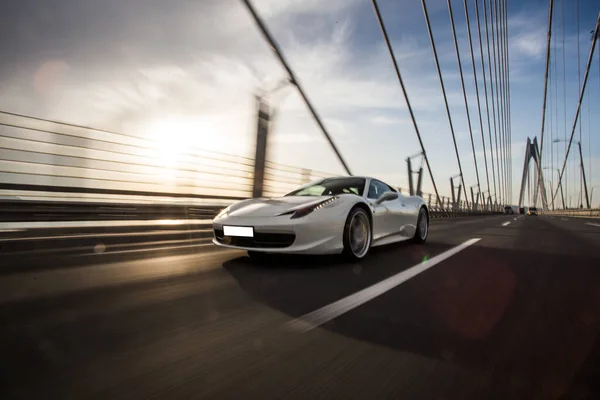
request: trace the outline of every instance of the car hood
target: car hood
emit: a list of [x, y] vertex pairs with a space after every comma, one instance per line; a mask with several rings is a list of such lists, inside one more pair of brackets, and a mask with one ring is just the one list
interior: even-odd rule
[[316, 204], [333, 196], [287, 196], [276, 198], [259, 198], [246, 200], [232, 206], [229, 212], [229, 216], [258, 217], [271, 217], [280, 215], [312, 204]]

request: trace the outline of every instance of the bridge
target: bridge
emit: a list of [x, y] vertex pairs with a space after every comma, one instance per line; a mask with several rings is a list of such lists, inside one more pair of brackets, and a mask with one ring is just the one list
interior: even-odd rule
[[[14, 59], [0, 68], [7, 84], [0, 87], [0, 313], [0, 398], [383, 398], [466, 399], [595, 398], [600, 396], [600, 206], [594, 196], [598, 151], [595, 117], [600, 92], [599, 9], [585, 2], [560, 0], [525, 5], [503, 0], [421, 0], [401, 8], [392, 1], [282, 2], [239, 0], [226, 5], [175, 5], [169, 10], [108, 4], [104, 10], [61, 4], [42, 18], [15, 6], [15, 20], [27, 27], [21, 43], [48, 35], [50, 52], [71, 62], [44, 62], [27, 85], [18, 80], [28, 69], [10, 75], [11, 67], [29, 59], [7, 49]], [[304, 184], [324, 177], [355, 174], [379, 176], [405, 194], [423, 197], [431, 211], [430, 235], [426, 245], [398, 244], [374, 248], [365, 260], [349, 264], [336, 257], [277, 257], [250, 261], [245, 252], [214, 247], [212, 220], [223, 207], [250, 197], [278, 197]], [[129, 67], [135, 54], [146, 68], [158, 58], [137, 52], [125, 39], [117, 47], [105, 27], [157, 49], [165, 43], [154, 32], [194, 32], [192, 44], [177, 36], [161, 56], [216, 48], [217, 55], [238, 39], [238, 52], [246, 56], [253, 36], [268, 59], [229, 68], [217, 59], [208, 69], [219, 76], [204, 101], [192, 105], [195, 80], [207, 79], [175, 68], [145, 72], [132, 91], [120, 96], [130, 82], [118, 79], [115, 91], [109, 91], [109, 76], [123, 72], [116, 66], [88, 53], [87, 48], [108, 52]], [[321, 29], [333, 29], [335, 47], [350, 39], [344, 19], [357, 21], [355, 41], [373, 50], [366, 68], [345, 72], [348, 58], [338, 46], [319, 53]], [[217, 114], [243, 97], [246, 105], [210, 125], [168, 118], [147, 126], [136, 123], [168, 113], [165, 108]], [[254, 91], [243, 88], [239, 76], [267, 74]], [[85, 65], [89, 80], [102, 78], [101, 88], [81, 81], [70, 65]], [[91, 66], [71, 55], [72, 43], [84, 43]], [[81, 33], [64, 40], [63, 25], [75, 32], [84, 25], [103, 39]], [[301, 129], [314, 134], [308, 146], [294, 140]], [[372, 96], [377, 106], [356, 105], [355, 95]], [[307, 43], [316, 46], [300, 56], [291, 50]], [[363, 76], [382, 75], [381, 85], [367, 84]], [[335, 58], [341, 70], [321, 63], [324, 56]], [[352, 89], [339, 87], [338, 74], [344, 74]], [[351, 104], [333, 112], [327, 101]], [[140, 117], [131, 104], [150, 108]], [[217, 112], [216, 103], [222, 96], [226, 105]], [[249, 133], [230, 135], [231, 126]], [[216, 26], [229, 19], [233, 28]], [[525, 215], [535, 207], [539, 216]]]

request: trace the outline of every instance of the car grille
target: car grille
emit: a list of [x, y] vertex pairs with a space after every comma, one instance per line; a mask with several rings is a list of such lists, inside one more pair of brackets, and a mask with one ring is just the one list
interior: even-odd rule
[[228, 245], [250, 248], [284, 248], [292, 245], [295, 239], [295, 234], [285, 233], [272, 233], [254, 232], [254, 237], [250, 238], [246, 237], [225, 237], [222, 229], [214, 229], [214, 233], [216, 240], [220, 243]]

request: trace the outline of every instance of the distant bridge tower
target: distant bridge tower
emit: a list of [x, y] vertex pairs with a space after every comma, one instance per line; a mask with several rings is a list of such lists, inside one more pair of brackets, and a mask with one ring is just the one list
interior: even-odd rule
[[[532, 142], [528, 136], [527, 140], [523, 172], [518, 205], [520, 214], [524, 209], [523, 205], [525, 190], [529, 173], [529, 167], [531, 160], [535, 161], [536, 171], [537, 173], [540, 160], [540, 155], [536, 136]], [[534, 173], [534, 176], [537, 176], [537, 182], [534, 182], [534, 198], [533, 205], [534, 207], [537, 201], [538, 188], [541, 189], [542, 199], [542, 204], [544, 209], [548, 209], [548, 206], [545, 187], [544, 185], [543, 174]]]

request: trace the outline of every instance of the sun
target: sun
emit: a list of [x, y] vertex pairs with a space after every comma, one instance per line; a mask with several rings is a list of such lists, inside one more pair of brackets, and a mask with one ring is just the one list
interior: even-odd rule
[[226, 150], [227, 143], [221, 139], [219, 126], [208, 118], [173, 115], [161, 117], [148, 121], [143, 132], [144, 136], [153, 142], [153, 148], [148, 155], [152, 158], [154, 164], [161, 168], [161, 175], [166, 178], [173, 179], [178, 176], [178, 170], [193, 158], [194, 149], [201, 149]]

